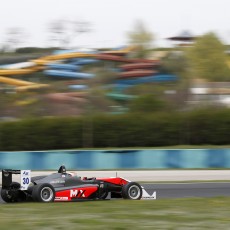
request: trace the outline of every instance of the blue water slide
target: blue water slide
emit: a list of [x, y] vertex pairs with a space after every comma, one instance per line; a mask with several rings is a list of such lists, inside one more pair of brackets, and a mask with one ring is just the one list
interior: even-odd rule
[[120, 85], [121, 84], [125, 84], [132, 85], [145, 83], [154, 82], [163, 82], [174, 81], [178, 80], [178, 77], [174, 75], [168, 74], [162, 74], [158, 75], [150, 76], [146, 77], [142, 77], [133, 79], [115, 80], [117, 81], [115, 83]]
[[64, 50], [57, 50], [53, 51], [53, 53], [51, 54], [56, 55], [62, 54], [75, 53], [81, 53], [94, 54], [99, 53], [95, 50], [89, 49], [71, 49], [73, 50], [69, 49], [70, 50], [66, 49]]
[[122, 50], [128, 47], [126, 46], [119, 46], [114, 48], [111, 50], [120, 51], [118, 50]]
[[134, 85], [124, 84], [115, 84], [114, 88], [119, 91], [121, 91], [133, 86]]
[[89, 58], [91, 59], [85, 58], [75, 58], [73, 59], [72, 59], [70, 63], [73, 65], [85, 65], [92, 64], [100, 62], [100, 60]]
[[121, 93], [113, 92], [111, 93], [107, 93], [106, 96], [113, 99], [120, 101], [123, 101], [130, 100], [138, 98], [138, 96], [125, 94]]
[[175, 75], [169, 74], [157, 74], [159, 75], [155, 75], [153, 78], [153, 81], [159, 82], [172, 81], [177, 81], [178, 79], [179, 78]]
[[45, 70], [44, 73], [45, 74], [49, 76], [65, 78], [82, 79], [90, 79], [94, 77], [96, 75], [88, 73], [75, 72], [60, 70]]
[[74, 71], [78, 71], [82, 68], [81, 67], [76, 65], [70, 64], [63, 64], [53, 63], [49, 63], [45, 65], [50, 69], [58, 69], [65, 70]]
[[116, 73], [121, 73], [122, 71], [122, 69], [118, 68], [108, 68], [109, 71]]
[[88, 89], [88, 86], [86, 85], [69, 85], [68, 88], [74, 90], [84, 90]]

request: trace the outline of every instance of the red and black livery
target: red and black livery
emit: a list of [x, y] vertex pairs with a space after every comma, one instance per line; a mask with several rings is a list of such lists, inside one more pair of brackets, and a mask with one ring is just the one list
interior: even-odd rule
[[67, 172], [65, 166], [61, 166], [57, 173], [53, 173], [49, 175], [41, 176], [31, 177], [31, 182], [26, 190], [21, 190], [21, 186], [20, 183], [14, 182], [12, 180], [12, 174], [19, 174], [21, 170], [2, 170], [2, 185], [1, 196], [4, 201], [9, 203], [14, 202], [26, 201], [47, 202], [61, 202], [77, 201], [96, 200], [100, 200], [114, 198], [120, 198], [137, 200], [142, 198], [142, 186], [135, 182], [131, 182], [125, 179], [120, 177], [98, 178], [83, 178], [79, 177]]

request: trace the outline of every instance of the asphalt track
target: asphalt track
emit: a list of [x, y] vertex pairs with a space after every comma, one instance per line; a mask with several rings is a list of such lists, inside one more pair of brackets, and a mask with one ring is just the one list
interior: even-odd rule
[[[112, 177], [117, 176], [129, 179], [131, 181], [139, 181], [144, 187], [149, 194], [156, 192], [156, 199], [162, 199], [197, 197], [207, 197], [226, 196], [230, 196], [230, 182], [220, 182], [223, 181], [230, 181], [230, 170], [142, 170], [144, 171], [139, 170], [131, 171], [79, 171], [74, 173], [80, 176], [95, 177]], [[55, 171], [43, 172], [45, 171], [34, 171], [36, 172], [31, 172], [32, 176], [45, 175], [49, 175]], [[20, 176], [15, 174], [14, 181], [20, 181]], [[3, 202], [0, 197], [0, 203], [4, 203]], [[207, 182], [197, 182], [202, 180]], [[1, 186], [1, 180], [0, 182], [0, 188]], [[190, 183], [187, 182], [194, 181]], [[1, 172], [0, 175], [1, 178]]]
[[156, 191], [156, 197], [157, 199], [170, 198], [180, 198], [199, 197], [211, 197], [226, 196], [230, 196], [230, 181], [229, 183], [225, 182], [226, 183], [220, 182], [203, 182], [195, 183], [197, 182], [193, 183], [172, 183], [150, 184], [144, 184], [144, 187], [147, 191], [149, 193]]
[[[131, 181], [146, 182], [152, 183], [155, 182], [171, 182], [206, 181], [230, 181], [230, 170], [125, 170], [127, 171], [120, 170], [114, 171], [108, 170], [110, 171], [72, 171], [77, 175], [83, 177], [98, 177], [96, 178], [105, 177], [112, 177], [116, 176], [125, 178]], [[32, 171], [30, 176], [48, 175], [58, 171]], [[14, 175], [14, 181], [20, 181], [20, 175]], [[1, 179], [0, 181], [0, 187], [1, 185]], [[1, 171], [0, 176], [1, 178]]]
[[[198, 197], [211, 197], [226, 196], [230, 196], [230, 181], [229, 183], [225, 182], [203, 182], [195, 183], [197, 182], [193, 183], [155, 183], [141, 184], [149, 194], [156, 192], [156, 199], [164, 199], [179, 198]], [[4, 203], [0, 197], [0, 204]]]

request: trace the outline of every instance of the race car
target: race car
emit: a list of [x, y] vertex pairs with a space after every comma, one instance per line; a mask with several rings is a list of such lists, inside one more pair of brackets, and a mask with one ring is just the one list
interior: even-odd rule
[[[82, 178], [72, 173], [68, 173], [64, 165], [62, 165], [56, 173], [49, 174], [51, 175], [30, 177], [31, 171], [29, 170], [16, 170], [6, 169], [2, 170], [2, 183], [1, 196], [4, 201], [8, 203], [17, 202], [33, 201], [38, 202], [78, 201], [95, 200], [101, 200], [115, 198], [120, 198], [136, 200], [142, 199], [144, 194], [145, 198], [151, 198], [149, 195], [139, 183], [133, 182], [120, 177], [96, 178], [88, 178], [84, 177]], [[12, 181], [12, 174], [20, 174], [21, 178], [21, 183], [15, 182]]]

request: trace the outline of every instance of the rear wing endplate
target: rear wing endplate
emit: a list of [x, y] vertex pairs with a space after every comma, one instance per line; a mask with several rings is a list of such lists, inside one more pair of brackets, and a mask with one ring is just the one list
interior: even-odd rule
[[12, 175], [15, 174], [20, 174], [20, 190], [27, 190], [29, 185], [31, 181], [31, 170], [17, 170], [7, 169], [3, 169], [2, 172], [2, 187], [3, 189], [7, 189], [11, 187], [10, 186], [12, 182]]

